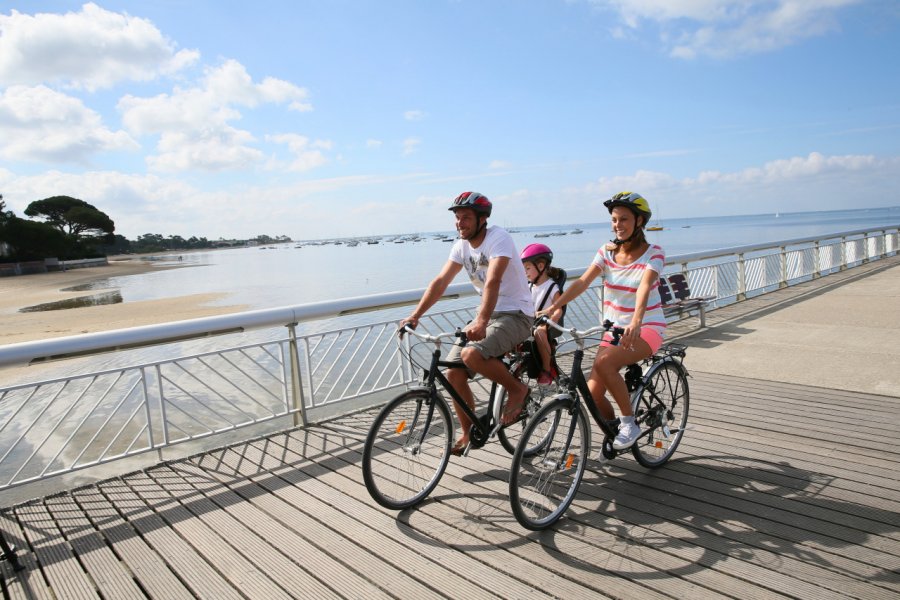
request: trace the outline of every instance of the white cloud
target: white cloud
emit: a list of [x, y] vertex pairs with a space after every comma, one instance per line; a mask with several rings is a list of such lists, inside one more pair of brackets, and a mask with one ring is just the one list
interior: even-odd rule
[[261, 84], [254, 83], [244, 67], [236, 61], [229, 60], [218, 67], [208, 69], [199, 86], [185, 89], [175, 88], [172, 93], [143, 98], [126, 95], [118, 103], [124, 125], [135, 135], [160, 135], [159, 154], [147, 158], [150, 168], [168, 171], [193, 169], [212, 170], [241, 169], [263, 160], [263, 153], [251, 145], [256, 139], [248, 132], [236, 129], [229, 123], [240, 119], [242, 115], [237, 107], [256, 107], [263, 103], [288, 104], [289, 109], [304, 111], [312, 109], [307, 100], [307, 91], [288, 82], [268, 77]]
[[404, 156], [410, 155], [416, 152], [421, 144], [421, 139], [413, 137], [404, 140], [402, 144], [403, 150], [402, 152]]
[[103, 125], [100, 115], [86, 107], [80, 100], [42, 86], [31, 87], [15, 85], [8, 88], [0, 96], [0, 154], [4, 159], [87, 164], [92, 153], [115, 150], [138, 150], [140, 145], [125, 131], [112, 131]]
[[[624, 26], [633, 30], [641, 29], [646, 21], [653, 23], [660, 27], [660, 40], [672, 57], [691, 59], [701, 55], [717, 58], [727, 58], [776, 50], [799, 42], [807, 38], [821, 35], [839, 29], [837, 14], [840, 9], [859, 3], [863, 0], [627, 0], [590, 0], [594, 5], [616, 11]], [[613, 35], [620, 38], [627, 34], [620, 28], [613, 28]]]
[[0, 15], [0, 85], [52, 83], [91, 90], [109, 87], [123, 80], [144, 81], [179, 71], [197, 60], [200, 53], [189, 50], [176, 50], [175, 44], [164, 37], [152, 23], [144, 19], [108, 11], [92, 3], [87, 3], [79, 11], [62, 14], [38, 13], [31, 16], [14, 10], [8, 15]]
[[896, 205], [895, 199], [884, 197], [883, 190], [896, 188], [900, 183], [900, 157], [880, 158], [870, 155], [828, 156], [815, 152], [806, 156], [786, 158], [732, 172], [704, 171], [693, 177], [677, 178], [667, 173], [639, 171], [631, 175], [600, 178], [583, 188], [567, 190], [566, 195], [575, 206], [586, 198], [606, 198], [619, 191], [628, 190], [638, 191], [654, 204], [667, 206], [667, 214], [683, 216], [743, 214], [770, 211], [810, 211]]
[[501, 160], [494, 160], [489, 163], [489, 169], [494, 170], [503, 170], [512, 168], [513, 166], [512, 162]]
[[295, 134], [279, 134], [267, 136], [267, 140], [276, 143], [286, 145], [294, 157], [292, 161], [285, 166], [278, 164], [278, 168], [284, 168], [289, 171], [304, 172], [326, 164], [328, 160], [323, 151], [332, 149], [333, 143], [327, 140], [316, 140], [311, 143], [308, 137]]
[[366, 142], [366, 147], [369, 148], [379, 148], [383, 145], [381, 140], [371, 139], [367, 139]]
[[404, 112], [404, 119], [410, 121], [420, 121], [424, 119], [426, 115], [425, 111], [417, 110], [409, 110]]

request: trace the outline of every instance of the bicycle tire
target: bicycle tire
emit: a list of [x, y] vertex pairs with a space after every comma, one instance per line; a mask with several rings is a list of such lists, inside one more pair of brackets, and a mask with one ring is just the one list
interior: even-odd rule
[[364, 482], [372, 498], [384, 508], [399, 510], [411, 507], [425, 499], [437, 486], [448, 464], [453, 433], [453, 423], [446, 401], [438, 395], [434, 400], [428, 389], [416, 389], [405, 392], [391, 401], [382, 409], [373, 422], [364, 445], [362, 464]]
[[632, 454], [639, 464], [647, 468], [657, 468], [669, 460], [676, 450], [683, 436], [687, 423], [689, 408], [689, 387], [684, 369], [675, 361], [663, 360], [653, 365], [645, 376], [641, 387], [636, 394], [638, 400], [634, 410], [636, 419], [643, 429], [641, 437], [632, 447]]
[[[539, 391], [532, 390], [531, 400], [525, 408], [528, 415], [525, 419], [507, 427], [501, 428], [498, 432], [498, 438], [502, 446], [510, 455], [514, 454], [529, 424], [537, 415], [542, 405], [542, 398]], [[526, 455], [530, 455], [543, 449], [549, 440], [549, 435], [541, 440], [536, 439], [532, 440], [525, 452]], [[558, 412], [549, 418], [554, 418], [558, 424], [559, 414]], [[501, 391], [501, 397], [504, 403], [505, 399], [506, 390]], [[548, 427], [546, 430], [548, 435], [551, 429]]]
[[[568, 395], [560, 395], [543, 406], [529, 423], [513, 456], [510, 474], [509, 495], [513, 514], [522, 526], [530, 530], [543, 530], [555, 524], [569, 507], [576, 494], [584, 473], [590, 446], [590, 427], [583, 408]], [[529, 453], [525, 450], [538, 444], [529, 442], [532, 438], [546, 441], [540, 451]]]

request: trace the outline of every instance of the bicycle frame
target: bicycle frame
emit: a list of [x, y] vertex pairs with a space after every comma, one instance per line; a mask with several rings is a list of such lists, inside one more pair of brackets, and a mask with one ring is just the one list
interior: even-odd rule
[[[573, 366], [564, 384], [573, 400], [575, 409], [583, 400], [593, 420], [604, 433], [603, 447], [604, 455], [608, 458], [613, 458], [619, 454], [630, 451], [630, 448], [618, 451], [613, 449], [609, 441], [617, 435], [619, 419], [605, 420], [589, 389], [582, 367], [585, 352], [584, 347], [585, 338], [575, 338], [576, 349], [573, 355]], [[625, 379], [630, 397], [631, 409], [635, 410], [645, 388], [644, 374], [640, 362], [627, 365]], [[613, 331], [613, 346], [617, 343], [618, 337], [623, 331], [619, 328], [613, 328], [612, 323], [605, 321], [602, 327], [593, 328], [587, 332]], [[653, 355], [648, 359], [654, 363], [673, 363], [683, 370], [684, 368], [681, 362], [675, 360], [672, 353], [667, 353], [660, 357]], [[652, 433], [651, 428], [641, 432], [638, 440]], [[567, 331], [548, 321], [553, 326], [563, 332]], [[658, 400], [654, 391], [650, 390], [651, 396]], [[573, 435], [574, 431], [569, 431], [568, 438]], [[682, 350], [680, 356], [684, 356]]]
[[[440, 360], [441, 353], [440, 338], [434, 341], [436, 346], [432, 353], [431, 362], [429, 368], [425, 374], [424, 383], [429, 392], [433, 402], [438, 401], [438, 383], [449, 394], [455, 406], [459, 408], [468, 418], [472, 424], [472, 429], [469, 436], [471, 446], [475, 448], [482, 448], [502, 426], [500, 421], [498, 395], [499, 384], [492, 382], [487, 411], [479, 417], [474, 408], [469, 407], [456, 390], [441, 370], [441, 368], [466, 368], [462, 362], [446, 361]], [[432, 405], [429, 409], [425, 426], [426, 432], [430, 424], [434, 409]]]

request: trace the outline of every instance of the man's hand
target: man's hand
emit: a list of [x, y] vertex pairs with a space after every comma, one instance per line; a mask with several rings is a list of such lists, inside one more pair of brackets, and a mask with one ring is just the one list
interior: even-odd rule
[[480, 341], [486, 337], [487, 322], [479, 319], [475, 319], [468, 324], [464, 329], [467, 339], [474, 342]]
[[402, 337], [404, 333], [404, 328], [407, 326], [412, 329], [414, 329], [418, 326], [419, 318], [412, 315], [404, 319], [399, 322], [398, 327], [399, 335]]

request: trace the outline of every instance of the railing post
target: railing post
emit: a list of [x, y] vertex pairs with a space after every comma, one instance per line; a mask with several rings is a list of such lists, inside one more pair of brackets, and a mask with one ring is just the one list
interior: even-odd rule
[[[145, 413], [145, 417], [147, 421], [147, 427], [149, 446], [152, 449], [156, 447], [155, 437], [153, 430], [152, 412], [150, 406], [150, 402], [149, 387], [147, 381], [147, 369], [142, 367], [139, 371], [140, 373], [141, 383], [143, 391], [143, 396]], [[161, 449], [157, 450], [160, 461], [163, 460]]]
[[[163, 435], [163, 446], [168, 446], [170, 442], [164, 393], [160, 363], [155, 366], [159, 395], [159, 399], [162, 431]], [[160, 456], [162, 458], [161, 453]]]
[[778, 285], [779, 289], [787, 287], [787, 265], [786, 250], [786, 246], [780, 246], [780, 259], [781, 273], [780, 280]]
[[839, 264], [839, 271], [845, 271], [847, 268], [847, 251], [846, 236], [842, 236], [841, 239], [840, 246], [841, 256]]
[[863, 248], [863, 256], [861, 264], [865, 264], [869, 262], [870, 258], [869, 244], [869, 240], [868, 233], [863, 234], [862, 242]]
[[744, 259], [744, 253], [738, 253], [738, 282], [736, 297], [737, 301], [741, 301], [746, 299], [746, 265]]
[[821, 277], [821, 270], [820, 247], [820, 243], [818, 239], [814, 243], [814, 261], [812, 278], [816, 279]]
[[306, 427], [307, 423], [304, 407], [302, 384], [302, 375], [299, 362], [300, 356], [296, 331], [297, 322], [287, 324], [289, 335], [289, 355], [291, 379], [291, 395], [293, 406], [293, 422], [294, 426], [302, 425]]

